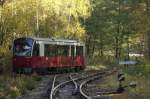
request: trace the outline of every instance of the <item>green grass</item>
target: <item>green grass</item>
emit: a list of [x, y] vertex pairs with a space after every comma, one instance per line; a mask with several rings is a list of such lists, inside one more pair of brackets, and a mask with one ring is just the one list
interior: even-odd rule
[[8, 53], [10, 55], [4, 55], [1, 57], [0, 58], [0, 99], [17, 99], [22, 95], [26, 93], [30, 90], [34, 89], [37, 84], [41, 79], [41, 77], [34, 75], [30, 76], [24, 75], [14, 77], [16, 78], [12, 77], [12, 73], [11, 70], [12, 72], [11, 55], [12, 54]]
[[101, 88], [99, 89], [104, 89], [109, 88], [116, 89], [118, 86], [117, 74], [116, 73], [111, 75], [110, 75], [103, 78], [102, 79], [97, 87]]
[[143, 59], [140, 63], [132, 66], [124, 67], [122, 65], [121, 70], [125, 73], [126, 77], [126, 82], [129, 83], [132, 81], [136, 82], [137, 84], [137, 88], [133, 89], [130, 88], [128, 91], [128, 93], [126, 95], [127, 99], [150, 99], [150, 77], [149, 79], [150, 75], [149, 77], [150, 73], [150, 62], [148, 60], [144, 60], [143, 62]]
[[18, 76], [15, 78], [13, 78], [9, 75], [1, 75], [0, 78], [0, 83], [1, 81], [0, 86], [0, 99], [3, 98], [1, 99], [5, 98], [4, 99], [10, 98], [8, 99], [17, 99], [22, 95], [26, 93], [26, 92], [35, 88], [35, 84], [36, 86], [39, 80], [40, 82], [41, 78], [42, 77], [34, 76], [29, 76], [21, 75], [23, 76]]
[[[130, 66], [126, 67], [123, 65], [116, 64], [118, 63], [113, 58], [108, 60], [109, 59], [102, 59], [97, 57], [92, 59], [88, 62], [90, 65], [93, 64], [92, 66], [98, 69], [98, 68], [101, 69], [100, 67], [102, 66], [106, 68], [111, 68], [115, 67], [119, 69], [119, 70], [125, 74], [126, 79], [124, 83], [124, 85], [129, 85], [129, 83], [133, 81], [137, 83], [137, 87], [135, 88], [127, 88], [125, 93], [118, 95], [114, 95], [109, 99], [150, 99], [150, 62], [149, 60], [139, 59], [137, 60], [139, 60], [138, 64], [132, 65], [128, 65]], [[102, 87], [106, 87], [110, 86], [113, 87], [116, 83], [116, 81], [110, 77], [105, 83], [101, 85], [101, 84], [98, 86]]]

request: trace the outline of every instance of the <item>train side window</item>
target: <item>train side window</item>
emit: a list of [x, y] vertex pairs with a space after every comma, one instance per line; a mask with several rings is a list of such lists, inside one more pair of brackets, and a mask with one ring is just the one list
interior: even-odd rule
[[76, 46], [76, 56], [80, 55], [83, 56], [83, 46]]
[[62, 46], [57, 46], [57, 55], [60, 56], [58, 55], [63, 56], [68, 56], [69, 54], [69, 46], [62, 45], [64, 46], [60, 45]]
[[39, 44], [34, 44], [33, 51], [33, 56], [39, 56]]
[[71, 56], [75, 56], [75, 46], [71, 46]]
[[56, 47], [57, 46], [53, 45], [46, 44], [44, 50], [45, 57], [46, 56], [51, 57], [56, 55]]

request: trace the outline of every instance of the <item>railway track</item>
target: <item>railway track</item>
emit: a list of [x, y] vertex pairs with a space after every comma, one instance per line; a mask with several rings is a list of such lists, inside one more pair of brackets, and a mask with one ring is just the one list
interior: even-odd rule
[[[94, 79], [98, 79], [103, 76], [104, 78], [104, 74], [105, 75], [109, 73], [105, 71], [104, 72], [100, 72], [89, 74], [86, 73], [80, 74], [81, 73], [77, 74], [72, 74], [68, 75], [68, 78], [64, 78], [67, 80], [63, 82], [56, 85], [54, 84], [57, 82], [55, 82], [57, 78], [57, 76], [55, 76], [55, 79], [53, 81], [53, 86], [51, 90], [50, 97], [50, 99], [81, 99], [81, 97], [87, 99], [91, 99], [91, 97], [86, 95], [85, 91], [83, 91], [83, 86], [84, 88], [86, 84], [90, 82], [96, 80]], [[83, 75], [85, 76], [82, 76]]]
[[[56, 80], [58, 76], [55, 76], [55, 79], [53, 81], [53, 86], [51, 90], [50, 97], [50, 99], [58, 99], [56, 98], [60, 99], [58, 98], [58, 94], [56, 93], [61, 92], [60, 89], [61, 88], [67, 85], [68, 84], [69, 84], [73, 81], [69, 78], [70, 76], [69, 74], [68, 78], [64, 78], [67, 80], [63, 82], [56, 85], [55, 86]], [[65, 96], [64, 94], [63, 96]], [[68, 88], [67, 89], [68, 91]]]
[[[111, 75], [116, 71], [108, 70], [106, 71], [87, 71], [75, 73], [57, 74], [49, 76], [50, 75], [45, 76], [41, 83], [37, 86], [37, 88], [33, 90], [33, 91], [26, 95], [21, 97], [20, 99], [99, 99], [99, 98], [104, 96], [104, 97], [110, 94], [114, 94], [118, 92], [115, 90], [110, 89], [112, 88], [107, 88], [106, 90], [102, 89], [102, 90], [97, 88], [96, 85], [97, 84], [102, 81], [102, 78], [104, 78], [107, 76]], [[106, 97], [105, 99], [107, 99]], [[89, 87], [90, 86], [92, 87]]]
[[117, 71], [109, 71], [102, 74], [103, 75], [98, 75], [94, 76], [91, 78], [85, 80], [81, 83], [79, 88], [80, 88], [81, 97], [85, 99], [94, 99], [98, 98], [98, 99], [103, 95], [107, 95], [112, 94], [116, 92], [117, 94], [117, 92], [113, 90], [112, 92], [112, 89], [106, 89], [105, 91], [103, 90], [99, 90], [98, 87], [97, 89], [95, 85], [91, 86], [94, 87], [92, 89], [95, 89], [93, 90], [90, 89], [92, 88], [88, 88], [87, 85], [88, 85], [92, 82], [93, 82], [98, 79], [100, 79], [107, 76], [111, 75]]

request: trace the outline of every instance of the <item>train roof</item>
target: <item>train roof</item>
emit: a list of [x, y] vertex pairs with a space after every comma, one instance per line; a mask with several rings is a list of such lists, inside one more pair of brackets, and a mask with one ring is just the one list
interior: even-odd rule
[[[59, 39], [49, 38], [45, 38], [31, 37], [20, 37], [23, 38], [30, 38], [38, 42], [43, 43], [52, 43], [57, 42], [57, 44], [60, 43], [71, 44], [75, 45], [73, 44], [78, 45], [84, 45], [84, 43], [77, 40], [69, 40], [65, 39], [67, 40], [63, 39]], [[18, 39], [19, 39], [19, 38], [18, 37]]]
[[50, 41], [63, 42], [71, 42], [69, 43], [73, 42], [72, 43], [76, 42], [80, 42], [76, 40], [69, 40], [59, 39], [47, 38], [37, 38], [33, 37], [35, 38], [31, 38], [38, 41]]

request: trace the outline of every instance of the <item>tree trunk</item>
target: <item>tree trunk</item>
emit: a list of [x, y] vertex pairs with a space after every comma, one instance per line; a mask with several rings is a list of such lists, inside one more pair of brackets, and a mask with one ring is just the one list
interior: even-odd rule
[[[115, 44], [116, 42], [115, 47], [115, 57], [118, 61], [119, 60], [120, 54], [119, 40], [120, 30], [120, 18], [118, 21], [117, 34], [115, 38]], [[120, 16], [120, 2], [122, 1], [119, 0], [118, 3], [118, 8], [119, 6], [118, 13], [119, 18]]]
[[148, 32], [146, 35], [145, 33], [144, 40], [144, 54], [145, 58], [150, 59], [150, 34]]
[[[145, 58], [149, 59], [150, 61], [150, 29], [148, 32], [144, 34], [144, 54]], [[149, 5], [150, 4], [149, 0], [146, 0], [146, 14], [148, 18], [150, 14]]]
[[88, 37], [90, 38], [86, 38], [86, 52], [88, 56], [90, 53], [90, 46], [91, 40], [90, 39], [92, 38]]
[[103, 57], [104, 53], [103, 55], [103, 44], [102, 41], [100, 45], [99, 56]]
[[150, 61], [150, 33], [148, 33], [148, 58]]
[[119, 40], [117, 36], [115, 39], [116, 40], [115, 44], [116, 42], [115, 47], [115, 57], [118, 61], [119, 57]]

